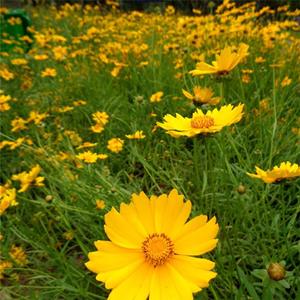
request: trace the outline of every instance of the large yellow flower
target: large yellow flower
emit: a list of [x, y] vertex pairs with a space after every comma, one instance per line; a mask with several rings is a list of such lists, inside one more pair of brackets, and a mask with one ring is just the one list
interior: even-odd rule
[[269, 170], [265, 171], [256, 166], [256, 174], [247, 173], [250, 177], [262, 179], [265, 183], [272, 183], [285, 179], [287, 179], [300, 176], [300, 167], [297, 163], [292, 164], [289, 162], [282, 162], [279, 167], [275, 166], [272, 170]]
[[144, 300], [148, 299], [153, 300], [193, 300], [193, 294], [208, 286], [210, 280], [215, 277], [216, 273], [211, 271], [215, 264], [209, 260], [192, 256], [201, 255], [214, 249], [217, 243], [216, 237], [218, 230], [215, 217], [208, 221], [206, 216], [200, 215], [187, 222], [191, 209], [191, 201], [184, 202], [184, 197], [174, 189], [167, 195], [153, 196], [149, 199], [142, 191], [139, 195], [133, 194], [131, 204], [122, 203], [119, 212], [113, 208], [110, 212], [105, 215], [105, 232], [111, 241], [95, 241], [97, 251], [89, 253], [89, 260], [86, 264], [87, 268], [97, 274], [96, 279], [105, 283], [105, 287], [112, 290], [107, 300]]
[[220, 55], [216, 55], [216, 60], [212, 62], [212, 65], [206, 64], [208, 63], [202, 62], [198, 63], [195, 70], [189, 71], [193, 75], [200, 75], [209, 74], [226, 75], [239, 64], [242, 59], [248, 55], [248, 50], [249, 46], [247, 44], [241, 43], [237, 51], [235, 52], [232, 47], [226, 47], [221, 51]]
[[180, 115], [176, 113], [176, 117], [169, 114], [164, 117], [164, 123], [158, 122], [157, 123], [158, 126], [166, 130], [168, 134], [174, 137], [178, 137], [183, 136], [192, 137], [199, 134], [203, 134], [214, 133], [220, 131], [224, 127], [236, 123], [240, 121], [242, 117], [244, 104], [239, 104], [238, 106], [234, 107], [231, 105], [222, 106], [220, 110], [215, 109], [204, 114], [201, 109], [197, 109], [193, 114], [192, 118], [187, 118]]

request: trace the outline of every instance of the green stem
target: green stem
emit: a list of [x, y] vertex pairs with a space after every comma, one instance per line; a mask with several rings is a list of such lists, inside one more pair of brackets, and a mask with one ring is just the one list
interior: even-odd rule
[[274, 139], [276, 134], [277, 126], [277, 112], [276, 99], [276, 95], [275, 76], [275, 68], [273, 68], [273, 94], [272, 98], [273, 102], [273, 119], [274, 117], [272, 133], [271, 137], [270, 146], [270, 151], [268, 164], [269, 168], [271, 167], [273, 155], [274, 143]]

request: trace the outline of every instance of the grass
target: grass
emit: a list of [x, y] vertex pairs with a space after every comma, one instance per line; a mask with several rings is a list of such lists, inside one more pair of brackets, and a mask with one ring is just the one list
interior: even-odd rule
[[[295, 25], [292, 18], [282, 13], [280, 27], [272, 14], [262, 16], [256, 22], [251, 19], [256, 13], [251, 10], [245, 22], [240, 21], [239, 16], [246, 17], [247, 8], [240, 8], [238, 14], [227, 8], [214, 16], [186, 17], [175, 15], [109, 12], [86, 9], [83, 13], [78, 9], [66, 6], [59, 11], [47, 8], [28, 9], [33, 21], [36, 38], [29, 53], [22, 53], [16, 49], [0, 59], [1, 66], [14, 74], [14, 79], [1, 81], [1, 87], [4, 94], [16, 99], [9, 101], [11, 108], [1, 113], [1, 140], [15, 141], [19, 137], [31, 138], [32, 144], [24, 143], [13, 151], [6, 147], [1, 150], [1, 177], [3, 184], [10, 181], [13, 174], [28, 171], [38, 163], [42, 169], [40, 175], [45, 178], [44, 187], [31, 186], [25, 193], [17, 193], [18, 206], [10, 206], [1, 217], [1, 255], [3, 261], [10, 261], [13, 265], [2, 273], [0, 296], [9, 299], [107, 299], [108, 292], [84, 266], [88, 252], [94, 251], [93, 241], [107, 238], [103, 229], [105, 213], [122, 202], [129, 203], [131, 194], [144, 190], [147, 195], [167, 193], [174, 187], [193, 202], [192, 216], [203, 214], [216, 217], [220, 225], [219, 242], [216, 250], [204, 256], [216, 262], [217, 277], [208, 288], [195, 295], [195, 299], [296, 299], [300, 296], [299, 285], [299, 180], [268, 184], [248, 176], [246, 172], [253, 173], [256, 165], [267, 170], [283, 161], [299, 162], [299, 137], [292, 128], [299, 128], [299, 58], [296, 50], [300, 40], [294, 35]], [[224, 95], [221, 105], [245, 103], [245, 113], [241, 122], [209, 137], [175, 139], [154, 126], [168, 113], [190, 116], [196, 108], [182, 95], [181, 88], [191, 91], [195, 84], [211, 87], [217, 96]], [[193, 77], [187, 71], [194, 69], [196, 62], [191, 56], [205, 53], [205, 62], [212, 62], [213, 52], [229, 45], [238, 45], [242, 42], [248, 43], [250, 55], [221, 83], [213, 76]], [[81, 151], [76, 148], [87, 141], [99, 144], [90, 151], [108, 154], [108, 159], [92, 164], [80, 163], [76, 157]], [[48, 116], [39, 124], [27, 123], [28, 129], [12, 132], [11, 121], [17, 117], [27, 119], [31, 111], [47, 112]], [[287, 271], [286, 279], [276, 282], [267, 276], [266, 268], [272, 262], [283, 262]], [[105, 111], [110, 117], [102, 133], [93, 133], [89, 127], [93, 125], [92, 114], [97, 111]], [[108, 139], [118, 137], [125, 140], [123, 151], [113, 154], [106, 147]], [[19, 246], [25, 251], [27, 261], [19, 262], [10, 255], [13, 244]], [[141, 140], [127, 140], [125, 135], [142, 129], [147, 137]], [[67, 55], [61, 60], [54, 59], [54, 49], [59, 45], [67, 48]], [[47, 67], [56, 69], [58, 76], [42, 78], [40, 73]], [[163, 91], [164, 95], [159, 103], [149, 103], [150, 96], [157, 91]], [[14, 58], [25, 58], [28, 63], [20, 66], [11, 64]], [[124, 64], [115, 78], [110, 73], [119, 63]], [[34, 59], [35, 54], [48, 54], [48, 59], [41, 61]], [[96, 209], [97, 198], [105, 201], [105, 209]], [[74, 106], [73, 101], [81, 99], [87, 101], [86, 105]], [[280, 84], [286, 75], [292, 82], [286, 86]], [[73, 110], [60, 112], [56, 109], [72, 105]], [[261, 63], [254, 62], [260, 55], [267, 61]], [[250, 82], [246, 82], [245, 75], [250, 68]], [[246, 190], [242, 193], [236, 191], [241, 184]], [[107, 64], [98, 55], [107, 54]], [[18, 189], [18, 182], [12, 181], [11, 186]], [[227, 23], [220, 22], [227, 12]], [[59, 158], [62, 152], [67, 156], [64, 161]], [[87, 33], [90, 28], [99, 29], [92, 33]], [[289, 25], [282, 20], [291, 20]], [[149, 62], [141, 67], [140, 62]]]

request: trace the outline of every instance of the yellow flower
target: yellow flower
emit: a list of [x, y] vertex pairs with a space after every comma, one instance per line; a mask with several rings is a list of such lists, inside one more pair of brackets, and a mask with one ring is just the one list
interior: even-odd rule
[[10, 250], [9, 254], [14, 261], [18, 264], [22, 266], [28, 264], [27, 256], [25, 252], [22, 248], [23, 247], [18, 247], [14, 245], [13, 245]]
[[29, 172], [23, 172], [12, 176], [12, 180], [16, 181], [20, 181], [21, 187], [18, 191], [19, 193], [27, 191], [31, 184], [39, 187], [43, 186], [44, 177], [38, 176], [41, 170], [41, 168], [39, 165], [35, 165]]
[[198, 63], [195, 70], [189, 71], [193, 75], [200, 75], [209, 74], [226, 75], [232, 70], [240, 63], [242, 59], [248, 55], [248, 50], [249, 46], [243, 43], [239, 47], [237, 51], [233, 51], [233, 47], [226, 47], [221, 51], [220, 55], [216, 55], [216, 60], [212, 62], [212, 65], [206, 64], [208, 63], [202, 62]]
[[19, 58], [11, 60], [11, 63], [14, 65], [27, 65], [28, 63], [28, 61], [26, 59]]
[[198, 103], [215, 105], [219, 103], [221, 98], [219, 97], [211, 97], [213, 96], [213, 92], [211, 88], [204, 88], [197, 86], [196, 85], [193, 89], [193, 91], [194, 95], [190, 94], [190, 93], [183, 89], [182, 90], [183, 93], [185, 97], [191, 100], [196, 104]]
[[153, 196], [149, 198], [143, 193], [132, 195], [132, 200], [130, 204], [121, 203], [120, 213], [115, 208], [105, 215], [105, 231], [110, 241], [97, 240], [95, 244], [97, 251], [88, 253], [89, 260], [86, 264], [87, 268], [93, 272], [97, 273], [96, 280], [104, 282], [107, 289], [112, 289], [108, 300], [138, 299], [142, 300], [151, 299], [162, 300], [173, 299], [193, 299], [193, 294], [208, 286], [210, 281], [218, 274], [212, 271], [215, 264], [207, 259], [195, 257], [211, 251], [216, 247], [217, 241], [216, 236], [219, 228], [215, 217], [208, 221], [207, 216], [200, 215], [187, 222], [192, 206], [190, 201], [184, 202], [184, 197], [174, 189], [167, 195]]
[[92, 116], [93, 120], [97, 123], [101, 124], [103, 126], [107, 123], [109, 119], [109, 115], [105, 112], [102, 112], [98, 111], [92, 114]]
[[0, 96], [0, 112], [3, 112], [9, 110], [11, 108], [9, 104], [6, 102], [9, 102], [11, 100], [11, 96], [2, 94]]
[[67, 52], [67, 47], [59, 46], [55, 47], [54, 47], [52, 51], [53, 51], [54, 57], [54, 59], [60, 61], [66, 58]]
[[71, 111], [75, 108], [72, 106], [70, 106], [66, 105], [68, 106], [59, 107], [55, 110], [60, 113], [64, 113], [70, 111]]
[[286, 162], [282, 162], [279, 167], [275, 166], [272, 170], [269, 170], [265, 171], [256, 166], [256, 174], [247, 173], [250, 177], [262, 179], [265, 183], [272, 183], [280, 181], [284, 179], [287, 179], [300, 176], [300, 167], [297, 163], [292, 164], [288, 161]]
[[264, 59], [264, 58], [260, 56], [261, 57], [256, 57], [255, 60], [256, 63], [262, 63], [266, 61], [266, 59]]
[[1, 261], [0, 264], [0, 279], [3, 279], [4, 277], [3, 275], [6, 269], [9, 269], [13, 267], [11, 266], [13, 266], [11, 262], [7, 261]]
[[123, 148], [124, 140], [123, 140], [119, 138], [113, 138], [108, 141], [108, 143], [107, 148], [111, 151], [115, 153], [119, 153]]
[[1, 69], [0, 72], [0, 77], [6, 80], [6, 81], [10, 81], [9, 80], [14, 79], [14, 77], [15, 77], [13, 73], [8, 70], [9, 69], [3, 68], [5, 69]]
[[18, 205], [18, 203], [16, 200], [16, 189], [14, 188], [10, 188], [9, 184], [4, 184], [6, 185], [0, 185], [0, 215], [2, 215], [8, 207]]
[[105, 201], [103, 200], [98, 199], [97, 201], [96, 199], [96, 209], [101, 210], [105, 208]]
[[107, 159], [108, 155], [107, 154], [103, 154], [102, 153], [98, 154], [98, 159], [103, 160]]
[[36, 111], [31, 111], [29, 115], [29, 119], [28, 117], [27, 122], [33, 122], [37, 125], [39, 125], [47, 116], [48, 118], [48, 113], [40, 113]]
[[57, 74], [56, 70], [53, 68], [46, 68], [43, 72], [42, 70], [41, 76], [44, 77], [55, 77]]
[[160, 102], [162, 97], [163, 97], [164, 93], [162, 91], [158, 91], [160, 92], [157, 92], [151, 95], [150, 100], [151, 103], [158, 102]]
[[33, 58], [38, 61], [40, 61], [48, 59], [48, 55], [44, 54], [37, 54], [36, 56], [35, 54]]
[[136, 131], [135, 133], [127, 135], [125, 136], [129, 139], [144, 139], [145, 137], [144, 133], [142, 132], [144, 131]]
[[10, 130], [13, 132], [15, 132], [27, 129], [28, 127], [26, 126], [27, 122], [28, 121], [20, 117], [18, 117], [14, 119], [11, 122], [12, 129]]
[[87, 102], [83, 100], [75, 100], [77, 101], [73, 101], [73, 105], [75, 106], [79, 106], [86, 105]]
[[78, 149], [88, 148], [92, 148], [97, 146], [97, 143], [85, 142], [84, 143], [76, 148], [76, 149], [80, 150]]
[[292, 81], [288, 76], [285, 76], [281, 83], [281, 86], [284, 87], [290, 85]]
[[199, 134], [203, 134], [214, 133], [220, 131], [223, 127], [231, 125], [240, 121], [243, 115], [243, 109], [244, 105], [240, 104], [234, 108], [231, 104], [224, 106], [222, 106], [220, 110], [215, 109], [204, 114], [201, 109], [198, 109], [193, 113], [192, 118], [188, 118], [184, 117], [177, 113], [175, 117], [169, 114], [164, 117], [164, 123], [158, 122], [157, 123], [158, 126], [166, 130], [168, 134], [174, 137], [178, 137], [183, 136], [192, 137]]
[[98, 157], [97, 153], [94, 153], [90, 151], [86, 151], [86, 152], [81, 153], [75, 156], [79, 159], [87, 163], [95, 163], [97, 161]]
[[95, 123], [97, 124], [93, 125], [90, 127], [91, 131], [93, 131], [95, 133], [101, 133], [104, 129], [103, 125], [99, 123]]

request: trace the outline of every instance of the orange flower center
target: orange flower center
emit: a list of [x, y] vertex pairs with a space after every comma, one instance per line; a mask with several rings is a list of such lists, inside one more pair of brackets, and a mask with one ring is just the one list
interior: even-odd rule
[[191, 127], [194, 128], [199, 129], [204, 128], [208, 128], [214, 125], [214, 119], [212, 117], [206, 116], [195, 116], [191, 121]]
[[149, 235], [142, 245], [142, 250], [144, 254], [146, 261], [148, 262], [155, 267], [162, 265], [171, 257], [173, 256], [174, 252], [174, 246], [170, 238], [169, 238], [163, 233], [159, 234], [155, 233], [150, 235]]

